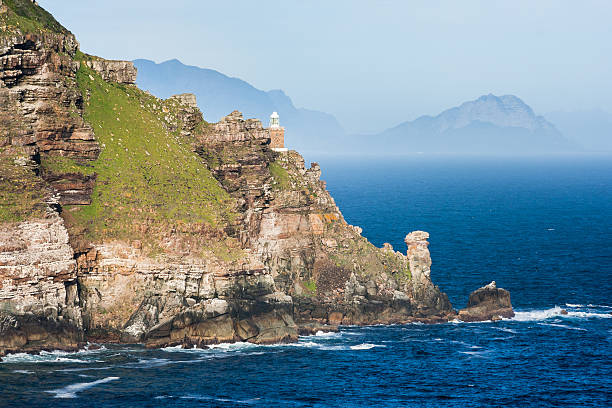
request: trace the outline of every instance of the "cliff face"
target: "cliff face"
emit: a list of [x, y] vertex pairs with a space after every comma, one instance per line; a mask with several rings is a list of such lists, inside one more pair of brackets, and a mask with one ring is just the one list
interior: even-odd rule
[[429, 280], [429, 266], [431, 262], [425, 240], [421, 256], [409, 258], [387, 246], [382, 249], [376, 248], [360, 235], [361, 228], [348, 225], [320, 179], [320, 167], [315, 163], [306, 170], [303, 158], [295, 152], [275, 153], [266, 148], [270, 137], [261, 133], [261, 123], [244, 119], [235, 111], [200, 137], [198, 151], [208, 152], [210, 165], [215, 175], [241, 206], [237, 235], [242, 245], [263, 262], [279, 289], [293, 298], [295, 317], [301, 324], [315, 323], [328, 324], [364, 324], [402, 322], [417, 320], [435, 321], [445, 319], [452, 310], [447, 298]]
[[348, 225], [321, 180], [317, 163], [307, 169], [298, 152], [276, 153], [269, 148], [270, 136], [259, 120], [246, 120], [236, 111], [214, 124], [205, 123], [192, 95], [183, 94], [162, 101], [134, 87], [135, 69], [127, 62], [107, 61], [80, 53], [74, 37], [31, 1], [13, 1], [0, 12], [5, 29], [0, 49], [0, 247], [0, 352], [75, 347], [83, 340], [142, 342], [152, 347], [174, 344], [202, 345], [219, 342], [242, 341], [265, 343], [296, 340], [299, 333], [314, 332], [323, 325], [444, 321], [455, 314], [447, 298], [429, 279], [430, 262], [426, 232], [409, 233], [407, 256], [387, 246], [379, 250], [360, 235], [360, 228]]
[[[45, 180], [40, 169], [40, 155], [66, 156], [87, 160], [97, 157], [99, 147], [90, 126], [79, 115], [82, 97], [75, 85], [74, 80], [78, 65], [73, 59], [78, 47], [76, 39], [41, 9], [29, 2], [13, 1], [0, 5], [0, 22], [3, 29], [0, 33], [0, 343], [0, 353], [9, 350], [32, 350], [49, 347], [56, 348], [75, 347], [84, 338], [76, 275], [76, 264], [63, 220], [58, 214], [59, 202], [53, 191], [54, 179]], [[27, 16], [36, 16], [37, 20], [30, 20]]]

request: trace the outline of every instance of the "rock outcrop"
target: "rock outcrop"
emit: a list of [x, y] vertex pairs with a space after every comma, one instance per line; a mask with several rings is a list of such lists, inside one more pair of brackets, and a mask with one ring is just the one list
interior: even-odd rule
[[98, 72], [105, 81], [114, 82], [131, 85], [135, 84], [137, 75], [137, 71], [132, 62], [126, 61], [107, 60], [99, 59], [94, 59], [86, 61], [87, 66]]
[[506, 290], [501, 288], [497, 288], [495, 280], [489, 284], [476, 290], [470, 294], [468, 304], [466, 308], [459, 311], [458, 318], [463, 321], [469, 322], [493, 320], [498, 320], [502, 318], [511, 318], [515, 316], [510, 299], [510, 293]]
[[36, 350], [41, 348], [70, 349], [76, 348], [83, 339], [81, 312], [77, 285], [76, 264], [68, 241], [69, 237], [63, 221], [55, 211], [49, 211], [48, 217], [24, 222], [0, 224], [0, 354], [11, 351]]

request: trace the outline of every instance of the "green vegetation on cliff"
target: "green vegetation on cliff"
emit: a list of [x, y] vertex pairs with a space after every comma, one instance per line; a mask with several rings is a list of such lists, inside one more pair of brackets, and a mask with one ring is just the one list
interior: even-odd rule
[[62, 26], [51, 14], [30, 0], [3, 0], [0, 2], [9, 8], [3, 12], [0, 9], [0, 22], [5, 26], [2, 32], [3, 34], [10, 33], [16, 29], [18, 29], [24, 33], [34, 33], [44, 31], [50, 31], [63, 34], [67, 34], [70, 32]]
[[291, 182], [289, 174], [287, 170], [280, 163], [275, 161], [269, 164], [269, 170], [274, 180], [274, 186], [279, 189], [284, 190], [291, 188]]
[[92, 175], [95, 171], [92, 165], [83, 163], [79, 163], [72, 158], [60, 156], [42, 155], [41, 158], [41, 167], [46, 171], [57, 174], [76, 173], [87, 175]]
[[43, 183], [30, 168], [15, 163], [16, 157], [9, 155], [0, 154], [0, 222], [18, 222], [33, 218], [44, 216], [47, 205], [45, 203], [45, 197], [48, 192], [45, 188]]
[[[178, 103], [172, 100], [162, 101], [132, 86], [106, 82], [94, 71], [82, 63], [76, 77], [77, 83], [84, 97], [84, 118], [93, 128], [101, 147], [101, 153], [98, 159], [85, 165], [63, 158], [43, 159], [42, 165], [51, 170], [63, 172], [96, 173], [98, 178], [93, 192], [91, 205], [68, 208], [77, 223], [86, 228], [90, 239], [109, 237], [114, 238], [141, 239], [143, 235], [168, 230], [172, 228], [185, 232], [193, 232], [221, 228], [233, 215], [230, 197], [214, 178], [200, 158], [192, 151], [190, 142], [180, 135], [180, 128], [172, 133], [168, 129], [167, 118], [175, 117]], [[87, 58], [79, 53], [79, 59]]]

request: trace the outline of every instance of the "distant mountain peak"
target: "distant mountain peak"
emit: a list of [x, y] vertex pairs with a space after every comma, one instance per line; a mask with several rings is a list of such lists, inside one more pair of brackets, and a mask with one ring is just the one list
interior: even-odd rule
[[167, 64], [186, 65], [179, 60], [175, 58], [173, 59], [172, 59], [162, 62], [162, 64]]
[[[459, 129], [467, 126], [474, 122], [489, 123], [496, 126], [524, 128], [533, 131], [544, 129], [551, 130], [555, 127], [540, 116], [536, 116], [531, 107], [518, 97], [514, 95], [505, 95], [499, 96], [489, 93], [474, 100], [465, 102], [458, 106], [444, 111], [435, 117], [427, 116], [420, 117], [415, 122], [428, 122], [436, 132], [442, 132], [452, 129]], [[407, 125], [405, 123], [399, 126]]]
[[504, 95], [498, 96], [490, 93], [446, 110], [435, 116], [422, 116], [411, 122], [405, 122], [380, 134], [385, 140], [392, 141], [395, 146], [403, 145], [410, 151], [437, 152], [478, 152], [501, 153], [516, 152], [520, 153], [565, 151], [574, 148], [553, 125], [543, 117], [536, 115], [531, 107], [516, 95]]

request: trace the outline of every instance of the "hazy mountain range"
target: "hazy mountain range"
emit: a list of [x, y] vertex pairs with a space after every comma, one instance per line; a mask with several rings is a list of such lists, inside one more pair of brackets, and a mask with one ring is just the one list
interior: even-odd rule
[[[436, 116], [422, 116], [413, 121], [402, 123], [375, 136], [378, 151], [422, 152], [435, 153], [493, 153], [524, 154], [548, 152], [561, 152], [575, 150], [579, 147], [566, 139], [556, 127], [541, 116], [537, 116], [530, 107], [519, 98], [512, 95], [497, 96], [489, 94], [444, 111]], [[358, 137], [358, 146], [365, 146], [372, 136]]]
[[229, 77], [215, 70], [186, 65], [175, 59], [161, 63], [140, 59], [134, 61], [138, 71], [137, 85], [164, 99], [174, 94], [186, 92], [194, 93], [206, 120], [215, 122], [235, 109], [240, 110], [247, 117], [260, 118], [266, 126], [270, 112], [277, 111], [286, 130], [286, 143], [288, 147], [304, 152], [393, 154], [416, 153], [449, 153], [524, 154], [581, 151], [612, 151], [612, 115], [602, 111], [566, 112], [553, 112], [544, 117], [535, 114], [533, 110], [519, 98], [513, 95], [496, 96], [489, 94], [444, 111], [436, 116], [422, 116], [412, 121], [404, 122], [375, 135], [347, 135], [333, 115], [318, 111], [295, 107], [290, 98], [281, 90], [263, 91], [238, 78]]
[[553, 122], [562, 133], [569, 139], [582, 146], [589, 151], [612, 151], [612, 114], [601, 110], [585, 110], [581, 111], [559, 111], [547, 113], [546, 117]]
[[138, 70], [137, 85], [159, 97], [166, 98], [175, 94], [188, 92], [196, 95], [198, 104], [206, 120], [214, 123], [236, 109], [242, 112], [244, 116], [261, 119], [266, 127], [271, 113], [276, 110], [280, 115], [281, 125], [286, 128], [286, 138], [293, 149], [308, 151], [321, 144], [325, 140], [343, 135], [344, 131], [334, 116], [323, 112], [295, 107], [289, 97], [281, 90], [261, 91], [241, 79], [229, 77], [215, 70], [186, 65], [175, 59], [157, 64], [150, 60], [141, 59], [133, 61]]

